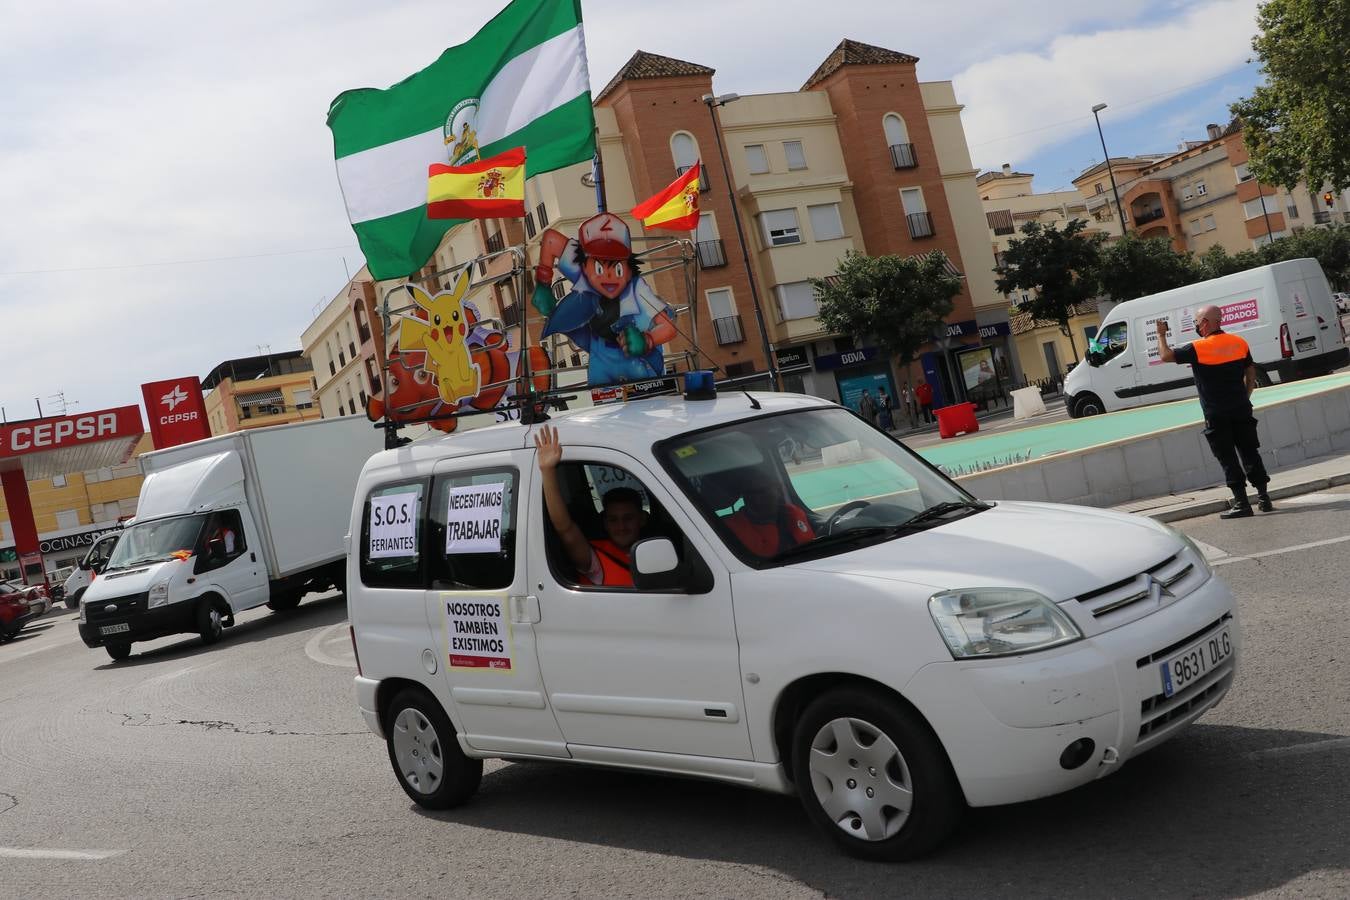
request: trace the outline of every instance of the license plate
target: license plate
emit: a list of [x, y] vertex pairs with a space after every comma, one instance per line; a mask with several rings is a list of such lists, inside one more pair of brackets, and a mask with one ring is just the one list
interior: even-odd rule
[[1233, 653], [1233, 645], [1228, 627], [1224, 628], [1190, 646], [1161, 664], [1164, 696], [1170, 698], [1190, 684], [1202, 678], [1220, 666]]
[[106, 635], [129, 632], [130, 628], [129, 624], [124, 623], [107, 626], [100, 627], [100, 635]]
[[1314, 336], [1312, 337], [1298, 339], [1296, 342], [1296, 348], [1301, 351], [1306, 350], [1315, 349], [1317, 342], [1317, 338]]

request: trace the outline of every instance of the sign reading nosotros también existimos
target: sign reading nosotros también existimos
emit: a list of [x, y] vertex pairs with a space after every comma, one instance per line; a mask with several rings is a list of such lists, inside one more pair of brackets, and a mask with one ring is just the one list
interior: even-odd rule
[[513, 669], [509, 629], [504, 600], [495, 597], [445, 600], [447, 638], [449, 662], [452, 669], [485, 669], [507, 671]]
[[502, 482], [455, 487], [449, 491], [446, 521], [446, 543], [445, 550], [446, 554], [493, 553], [501, 551], [502, 517], [506, 485]]

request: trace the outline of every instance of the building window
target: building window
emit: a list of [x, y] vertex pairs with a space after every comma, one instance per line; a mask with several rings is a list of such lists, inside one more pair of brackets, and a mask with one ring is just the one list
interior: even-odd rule
[[1244, 182], [1250, 180], [1252, 177], [1247, 163], [1239, 163], [1235, 168], [1235, 172], [1238, 182]]
[[1215, 230], [1217, 227], [1215, 215], [1211, 214], [1203, 217], [1204, 230], [1207, 232]]
[[528, 239], [533, 239], [536, 235], [537, 231], [534, 221], [534, 217], [532, 212], [527, 212], [524, 219], [526, 235]]
[[501, 252], [505, 246], [503, 237], [500, 231], [495, 231], [486, 238], [486, 249], [488, 253], [492, 253]]
[[670, 139], [673, 160], [677, 169], [682, 173], [695, 164], [699, 158], [697, 145], [693, 137], [686, 132], [675, 132]]
[[545, 204], [541, 202], [536, 209], [536, 218], [538, 227], [541, 229], [547, 228], [549, 224], [549, 220], [547, 214]]
[[920, 188], [907, 188], [901, 190], [902, 205], [906, 216], [908, 228], [911, 238], [921, 238], [931, 236], [935, 233], [931, 216], [927, 211], [922, 192]]
[[1202, 231], [1201, 220], [1197, 218], [1189, 221], [1189, 235], [1194, 236], [1199, 235]]
[[824, 241], [842, 238], [844, 234], [838, 203], [829, 203], [808, 206], [808, 216], [810, 220], [814, 239], [818, 241]]
[[62, 530], [75, 528], [80, 525], [78, 510], [72, 509], [56, 511], [56, 526], [58, 530]]
[[760, 215], [765, 239], [769, 245], [775, 247], [796, 244], [801, 242], [796, 211], [794, 208], [766, 211]]
[[1192, 199], [1194, 195], [1193, 187], [1190, 185], [1185, 185], [1181, 191], [1181, 199], [1184, 201], [1188, 201]]
[[1196, 182], [1194, 186], [1196, 197], [1207, 195], [1207, 188], [1205, 182], [1202, 180]]
[[807, 168], [807, 164], [802, 143], [801, 141], [784, 141], [783, 146], [789, 171], [802, 170]]
[[67, 485], [66, 475], [56, 475], [52, 477], [52, 486], [55, 488], [60, 488], [68, 486]]
[[736, 309], [730, 288], [721, 288], [706, 291], [706, 297], [711, 318], [715, 320], [728, 317], [736, 314]]
[[309, 409], [313, 407], [313, 395], [311, 390], [305, 389], [298, 389], [293, 392], [294, 405], [298, 409]]
[[913, 145], [910, 140], [904, 120], [896, 113], [888, 113], [883, 118], [883, 127], [894, 169], [914, 168], [917, 164]]
[[1295, 219], [1299, 218], [1299, 213], [1298, 208], [1294, 201], [1293, 197], [1288, 197], [1287, 200], [1286, 212], [1289, 219]]
[[1262, 217], [1275, 208], [1275, 204], [1259, 196], [1243, 203], [1244, 220], [1249, 220]]
[[775, 287], [779, 305], [779, 311], [783, 321], [814, 317], [819, 313], [814, 289], [809, 282], [803, 281], [779, 285]]
[[1094, 192], [1096, 195], [1100, 195], [1104, 193], [1103, 183], [1095, 183], [1094, 188]]
[[746, 145], [745, 150], [750, 175], [765, 174], [771, 172], [763, 145]]

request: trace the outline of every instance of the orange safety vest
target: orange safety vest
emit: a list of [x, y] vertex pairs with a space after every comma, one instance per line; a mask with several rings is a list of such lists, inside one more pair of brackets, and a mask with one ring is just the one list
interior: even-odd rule
[[[633, 587], [633, 581], [630, 567], [630, 555], [608, 539], [590, 540], [590, 544], [601, 566], [602, 574], [600, 585], [605, 586]], [[589, 579], [583, 574], [581, 579], [589, 583]]]
[[1195, 350], [1197, 363], [1203, 365], [1218, 365], [1241, 361], [1250, 354], [1249, 346], [1243, 338], [1237, 335], [1220, 331], [1194, 341], [1192, 345]]
[[808, 542], [816, 536], [806, 512], [793, 504], [785, 504], [779, 518], [771, 522], [761, 524], [752, 521], [743, 509], [731, 516], [727, 521], [728, 526], [745, 547], [757, 556], [768, 557], [781, 552], [779, 523], [785, 518], [790, 532], [796, 545]]

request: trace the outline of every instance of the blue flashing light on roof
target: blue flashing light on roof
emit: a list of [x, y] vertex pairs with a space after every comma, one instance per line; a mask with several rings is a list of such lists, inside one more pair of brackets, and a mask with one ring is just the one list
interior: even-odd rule
[[717, 395], [713, 372], [705, 370], [687, 372], [684, 376], [684, 396], [686, 400], [708, 400], [715, 399]]

